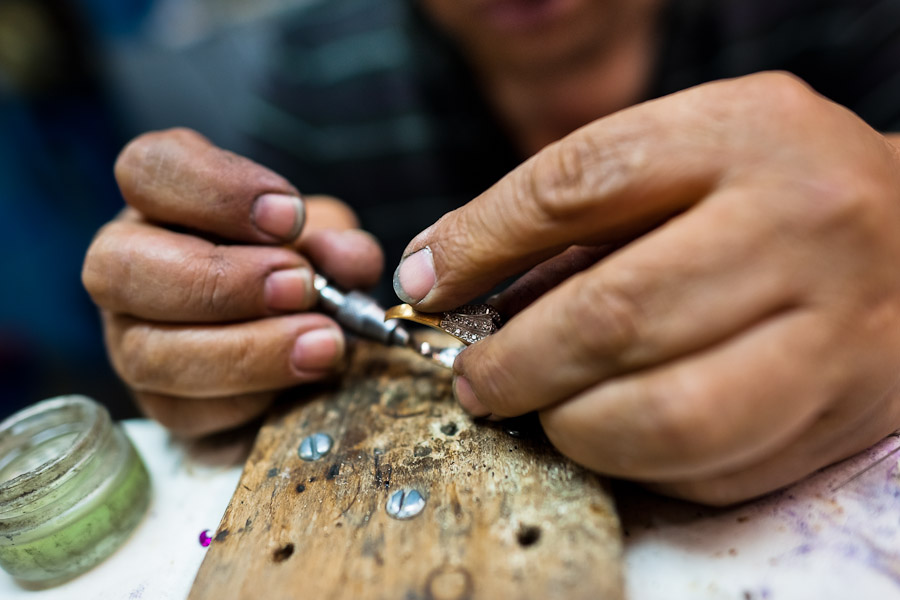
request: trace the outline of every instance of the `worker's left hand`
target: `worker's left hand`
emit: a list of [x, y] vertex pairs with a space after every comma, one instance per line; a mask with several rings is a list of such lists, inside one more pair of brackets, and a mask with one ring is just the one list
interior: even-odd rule
[[[712, 504], [732, 503], [773, 490], [867, 447], [900, 426], [900, 152], [857, 117], [786, 74], [761, 74], [707, 85], [638, 106], [597, 121], [544, 149], [472, 202], [442, 219], [413, 239], [394, 279], [399, 295], [422, 311], [441, 311], [465, 303], [510, 276], [551, 260], [529, 274], [511, 296], [540, 296], [491, 337], [466, 349], [456, 362], [455, 392], [462, 405], [473, 414], [509, 417], [538, 410], [548, 437], [560, 451], [595, 471], [647, 482], [663, 492]], [[591, 265], [539, 295], [573, 269], [583, 268], [586, 255]], [[600, 260], [590, 255], [611, 245], [618, 248]]]

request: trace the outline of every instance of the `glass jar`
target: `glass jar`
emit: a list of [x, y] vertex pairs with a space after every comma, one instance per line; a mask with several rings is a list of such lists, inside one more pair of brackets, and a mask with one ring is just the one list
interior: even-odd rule
[[93, 567], [121, 545], [140, 521], [148, 506], [150, 495], [149, 477], [140, 457], [119, 426], [113, 423], [105, 407], [84, 396], [63, 396], [40, 402], [17, 413], [0, 423], [0, 566], [20, 582], [39, 587], [46, 587], [66, 580]]

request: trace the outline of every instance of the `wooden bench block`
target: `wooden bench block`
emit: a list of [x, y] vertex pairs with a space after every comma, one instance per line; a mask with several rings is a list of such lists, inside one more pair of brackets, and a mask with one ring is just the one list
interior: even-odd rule
[[[619, 599], [623, 597], [621, 529], [610, 493], [603, 480], [558, 455], [539, 432], [509, 434], [509, 423], [472, 422], [452, 399], [450, 373], [410, 352], [359, 342], [355, 348], [350, 369], [335, 387], [278, 407], [262, 427], [237, 488], [194, 583], [191, 600], [319, 598], [430, 600], [496, 599]], [[397, 520], [385, 512], [389, 495], [399, 489], [418, 490], [425, 499], [424, 509], [411, 519]], [[327, 433], [335, 440], [330, 453], [312, 463], [299, 459], [298, 448], [304, 437], [317, 432]]]

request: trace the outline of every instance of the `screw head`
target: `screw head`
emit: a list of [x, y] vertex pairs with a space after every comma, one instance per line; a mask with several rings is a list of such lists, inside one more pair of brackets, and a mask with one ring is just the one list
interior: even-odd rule
[[402, 520], [411, 518], [417, 516], [423, 509], [425, 505], [425, 500], [419, 492], [414, 490], [397, 490], [389, 497], [386, 506], [386, 511], [391, 517]]
[[313, 461], [318, 460], [329, 453], [333, 444], [332, 438], [327, 434], [318, 432], [308, 436], [303, 439], [298, 449], [298, 454], [301, 459], [307, 461]]

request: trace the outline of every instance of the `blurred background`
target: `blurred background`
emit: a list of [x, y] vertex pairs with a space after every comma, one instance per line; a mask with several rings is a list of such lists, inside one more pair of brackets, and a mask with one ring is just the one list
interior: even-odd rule
[[107, 364], [98, 316], [79, 279], [83, 256], [96, 230], [123, 206], [111, 172], [118, 150], [132, 137], [144, 131], [175, 126], [193, 127], [221, 146], [241, 153], [243, 142], [239, 119], [273, 39], [270, 21], [292, 9], [318, 0], [0, 0], [0, 418], [48, 396], [83, 392], [108, 406], [116, 419], [137, 416], [127, 393]]

